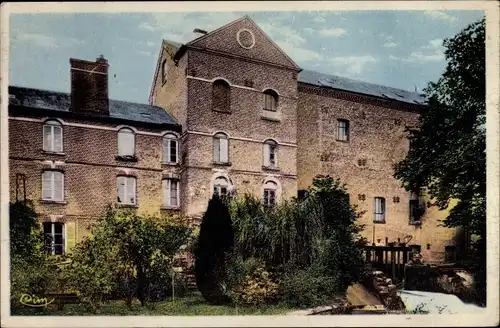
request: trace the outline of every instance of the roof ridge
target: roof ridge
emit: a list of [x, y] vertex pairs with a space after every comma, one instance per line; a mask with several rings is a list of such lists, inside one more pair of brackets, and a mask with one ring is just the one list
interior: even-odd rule
[[[301, 72], [308, 72], [321, 75], [327, 77], [331, 77], [335, 78], [335, 77], [351, 81], [355, 83], [361, 83], [373, 86], [381, 87], [399, 91], [402, 91], [417, 95], [422, 96], [422, 93], [405, 89], [399, 88], [394, 87], [382, 84], [379, 84], [359, 79], [355, 79], [348, 77], [343, 76], [334, 74], [324, 73], [308, 69], [304, 69], [300, 72], [299, 73], [299, 77]], [[301, 82], [300, 79], [299, 78], [299, 82]], [[306, 82], [302, 82], [303, 83], [308, 83]]]
[[[45, 92], [62, 94], [64, 95], [71, 96], [70, 92], [59, 91], [53, 90], [43, 89], [28, 87], [17, 86], [13, 85], [9, 85], [9, 87], [21, 89], [33, 90]], [[125, 100], [121, 100], [117, 99], [109, 98], [109, 101], [113, 101], [131, 104], [144, 105], [161, 108], [161, 107], [154, 105], [149, 104], [146, 102], [143, 103]]]

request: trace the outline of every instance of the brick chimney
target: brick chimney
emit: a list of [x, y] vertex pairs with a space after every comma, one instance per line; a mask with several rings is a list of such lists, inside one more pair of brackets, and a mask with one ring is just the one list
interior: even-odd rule
[[94, 62], [72, 58], [70, 59], [71, 73], [71, 110], [75, 112], [81, 112], [98, 114], [103, 115], [109, 115], [108, 82], [108, 62], [102, 55]]

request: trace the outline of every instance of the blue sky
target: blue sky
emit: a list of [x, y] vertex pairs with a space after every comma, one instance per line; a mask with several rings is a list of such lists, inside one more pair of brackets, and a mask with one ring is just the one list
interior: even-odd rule
[[442, 40], [453, 36], [465, 27], [483, 16], [483, 11], [356, 11], [239, 12], [171, 13], [72, 13], [10, 14], [10, 25], [9, 84], [28, 87], [70, 92], [69, 57], [94, 60], [102, 53], [108, 60], [110, 65], [109, 84], [110, 98], [136, 102], [147, 103], [159, 49], [163, 38], [180, 42], [192, 40], [194, 28], [213, 30], [246, 14], [250, 16], [301, 68], [348, 77], [369, 82], [410, 90], [422, 90], [428, 82], [437, 80], [445, 68]]

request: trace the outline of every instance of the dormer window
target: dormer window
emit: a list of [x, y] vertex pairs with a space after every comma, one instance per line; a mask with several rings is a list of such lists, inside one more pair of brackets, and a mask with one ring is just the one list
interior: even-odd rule
[[164, 136], [163, 141], [163, 163], [167, 163], [172, 164], [178, 163], [178, 144], [177, 137], [173, 134], [169, 133]]
[[278, 94], [274, 91], [269, 89], [264, 91], [263, 96], [264, 94], [264, 110], [272, 111], [276, 111], [277, 110], [278, 102]]

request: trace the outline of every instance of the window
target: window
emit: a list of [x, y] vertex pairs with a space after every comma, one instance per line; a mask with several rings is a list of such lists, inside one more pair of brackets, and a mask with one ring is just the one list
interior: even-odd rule
[[349, 122], [348, 120], [340, 119], [338, 120], [337, 121], [337, 140], [341, 141], [345, 141], [345, 142], [349, 141]]
[[222, 80], [217, 80], [213, 83], [212, 92], [212, 109], [217, 111], [221, 111], [230, 112], [230, 86], [226, 81]]
[[278, 96], [276, 92], [268, 89], [269, 90], [264, 91], [264, 108], [265, 110], [276, 111], [277, 109], [278, 100]]
[[218, 177], [214, 182], [214, 187], [213, 194], [218, 196], [221, 197], [227, 196], [229, 193], [229, 183], [227, 179], [223, 177]]
[[214, 137], [214, 146], [213, 150], [214, 154], [214, 162], [221, 163], [228, 163], [228, 136], [223, 133], [217, 133]]
[[125, 205], [136, 205], [136, 177], [120, 176], [117, 179], [117, 203]]
[[179, 207], [179, 181], [174, 179], [166, 179], [162, 181], [163, 185], [163, 205], [167, 207]]
[[167, 75], [168, 69], [166, 58], [165, 60], [163, 60], [161, 68], [162, 78], [162, 83], [165, 83], [167, 79]]
[[42, 174], [42, 199], [52, 201], [64, 201], [64, 173], [57, 171], [44, 171]]
[[134, 133], [131, 129], [127, 128], [123, 128], [119, 130], [118, 135], [118, 155], [126, 157], [130, 156], [131, 157], [135, 156], [135, 135]]
[[269, 181], [265, 183], [264, 187], [263, 196], [263, 200], [264, 206], [271, 207], [272, 207], [276, 205], [277, 185], [274, 181]]
[[176, 136], [172, 134], [167, 134], [164, 136], [163, 143], [163, 162], [166, 163], [177, 163], [178, 161], [178, 142]]
[[45, 241], [45, 248], [48, 253], [52, 255], [60, 255], [64, 254], [64, 223], [48, 222], [44, 222], [43, 225]]
[[43, 150], [50, 152], [63, 152], [63, 131], [62, 126], [60, 122], [53, 120], [45, 122], [43, 129]]
[[277, 148], [277, 144], [275, 141], [271, 140], [267, 140], [264, 144], [264, 166], [268, 168], [277, 168], [277, 152], [278, 154]]
[[375, 197], [375, 209], [374, 222], [385, 223], [385, 213], [386, 209], [385, 202], [385, 198], [377, 197]]

